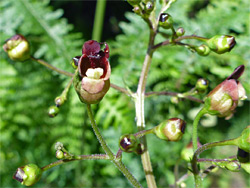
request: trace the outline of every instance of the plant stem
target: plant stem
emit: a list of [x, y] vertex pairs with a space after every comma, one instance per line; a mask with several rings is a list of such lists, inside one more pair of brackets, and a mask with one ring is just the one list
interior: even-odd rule
[[[208, 40], [207, 38], [202, 37], [194, 35], [186, 35], [188, 36], [183, 36], [179, 37], [172, 41], [172, 43], [176, 43], [181, 41], [185, 39], [194, 39], [199, 40], [204, 42]], [[170, 40], [165, 40], [167, 41], [164, 41], [153, 46], [152, 49], [155, 50], [160, 47], [163, 46], [169, 45], [171, 43]]]
[[40, 59], [34, 58], [36, 57], [31, 56], [31, 59], [50, 69], [59, 73], [60, 74], [62, 74], [69, 77], [73, 77], [75, 75], [73, 74], [68, 72], [57, 68], [58, 67], [55, 67]]
[[153, 129], [145, 130], [141, 131], [134, 134], [134, 135], [136, 138], [140, 138], [148, 134], [150, 134], [154, 133], [154, 129], [152, 128]]
[[109, 160], [109, 157], [105, 154], [95, 154], [93, 155], [85, 155], [73, 156], [73, 158], [71, 159], [59, 160], [43, 167], [41, 169], [44, 171], [48, 170], [56, 166], [67, 163], [72, 161], [83, 160], [101, 160], [99, 159]]
[[202, 108], [198, 113], [195, 118], [193, 124], [192, 137], [193, 151], [195, 152], [197, 150], [198, 146], [198, 125], [199, 121], [204, 114], [206, 113], [206, 109], [204, 108]]
[[110, 86], [111, 87], [114, 89], [127, 95], [130, 96], [130, 94], [128, 90], [126, 89], [111, 83]]
[[[143, 131], [145, 128], [144, 106], [144, 102], [145, 92], [146, 82], [150, 66], [152, 60], [153, 52], [151, 49], [154, 43], [155, 35], [156, 35], [152, 29], [150, 31], [150, 35], [148, 48], [147, 53], [144, 60], [143, 67], [141, 73], [140, 79], [138, 85], [136, 98], [135, 96], [136, 119], [137, 121], [137, 127], [139, 131]], [[146, 137], [144, 137], [140, 138], [141, 142], [144, 146], [145, 150], [141, 156], [142, 163], [146, 178], [148, 187], [153, 188], [157, 188], [156, 184], [154, 174], [153, 176], [153, 171], [148, 150], [147, 151], [147, 146]]]
[[[193, 156], [192, 162], [192, 167], [195, 180], [195, 187], [197, 188], [201, 188], [202, 186], [202, 181], [201, 177], [199, 173], [199, 170], [197, 165], [198, 157], [202, 152], [213, 147], [219, 146], [232, 145], [237, 145], [238, 141], [239, 138], [235, 138], [237, 139], [233, 139], [217, 142], [205, 144], [198, 148], [195, 152]], [[197, 114], [198, 117], [198, 115], [202, 110]]]
[[[183, 94], [181, 93], [174, 92], [168, 91], [162, 91], [158, 92], [149, 92], [145, 93], [145, 97], [155, 96], [155, 95], [159, 96], [160, 95], [173, 96], [177, 96]], [[188, 99], [192, 101], [200, 103], [204, 103], [204, 101], [200, 99], [196, 98], [192, 96], [183, 96], [182, 98]]]
[[91, 108], [91, 105], [89, 104], [87, 104], [87, 109], [88, 115], [90, 119], [93, 130], [95, 134], [101, 145], [101, 146], [105, 152], [110, 158], [110, 159], [114, 159], [114, 155], [112, 151], [110, 149], [106, 143], [99, 130], [99, 129], [96, 124], [94, 118]]
[[93, 114], [91, 109], [91, 105], [89, 104], [87, 104], [87, 110], [89, 118], [90, 118], [91, 124], [95, 134], [99, 141], [106, 154], [107, 154], [109, 158], [115, 165], [123, 174], [134, 187], [142, 187], [140, 184], [130, 172], [121, 161], [121, 159], [120, 158], [116, 158], [115, 156], [106, 143], [101, 134], [95, 122]]
[[102, 40], [101, 39], [101, 35], [103, 28], [103, 22], [105, 14], [106, 0], [97, 0], [95, 13], [94, 24], [92, 35], [92, 39], [98, 41]]

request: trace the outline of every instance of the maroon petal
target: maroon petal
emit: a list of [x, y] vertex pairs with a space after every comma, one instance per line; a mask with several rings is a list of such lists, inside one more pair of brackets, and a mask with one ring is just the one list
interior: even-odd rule
[[91, 55], [97, 54], [100, 50], [100, 44], [96, 41], [92, 40], [88, 40], [90, 41], [85, 42], [82, 49], [82, 54], [84, 54], [88, 56]]
[[241, 65], [237, 67], [233, 72], [226, 80], [235, 79], [236, 80], [243, 74], [245, 67], [244, 65]]
[[85, 55], [82, 55], [78, 62], [79, 72], [81, 77], [83, 77], [87, 75], [85, 74], [88, 69], [91, 68], [91, 64], [88, 57], [84, 54]]

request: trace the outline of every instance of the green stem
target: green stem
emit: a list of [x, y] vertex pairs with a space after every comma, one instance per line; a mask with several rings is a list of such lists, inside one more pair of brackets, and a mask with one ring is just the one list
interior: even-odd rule
[[134, 135], [136, 138], [140, 138], [148, 134], [150, 134], [154, 133], [154, 129], [152, 128], [153, 129], [145, 130], [141, 131], [134, 134]]
[[55, 67], [40, 59], [38, 59], [34, 57], [31, 56], [31, 59], [50, 69], [59, 73], [60, 74], [62, 74], [69, 77], [73, 77], [75, 75], [73, 74], [68, 72], [57, 68], [58, 67]]
[[207, 38], [206, 38], [194, 35], [190, 35], [186, 36], [183, 36], [179, 37], [172, 41], [168, 40], [164, 41], [153, 46], [152, 49], [155, 50], [160, 47], [163, 46], [169, 45], [171, 42], [174, 43], [176, 43], [186, 39], [193, 39], [198, 40], [204, 42], [205, 42], [209, 39]]
[[193, 124], [193, 130], [192, 137], [193, 151], [195, 152], [197, 150], [198, 146], [198, 125], [199, 121], [201, 118], [207, 111], [205, 108], [202, 108], [198, 113], [195, 118]]
[[73, 158], [71, 159], [59, 160], [43, 167], [41, 169], [44, 171], [48, 170], [56, 166], [67, 163], [72, 161], [83, 160], [101, 160], [99, 159], [109, 160], [109, 157], [107, 155], [103, 154], [96, 154], [92, 155], [85, 155], [73, 156]]
[[105, 14], [106, 0], [98, 0], [96, 6], [95, 16], [94, 23], [93, 31], [92, 35], [92, 39], [98, 41], [100, 41], [101, 37], [102, 30], [103, 26], [103, 22]]
[[[213, 147], [219, 146], [232, 145], [237, 145], [238, 141], [239, 138], [235, 138], [237, 139], [233, 139], [217, 142], [205, 144], [200, 147], [195, 151], [192, 161], [192, 167], [195, 180], [195, 187], [197, 188], [201, 188], [202, 186], [202, 179], [199, 173], [199, 170], [197, 164], [198, 160], [198, 156], [204, 151]], [[202, 111], [201, 109], [200, 113]]]
[[[150, 31], [150, 36], [149, 41], [148, 50], [144, 60], [143, 67], [141, 73], [140, 79], [138, 84], [137, 93], [135, 100], [136, 115], [137, 123], [137, 127], [139, 131], [143, 131], [145, 128], [144, 106], [144, 102], [145, 92], [146, 82], [150, 66], [152, 60], [153, 52], [151, 49], [152, 45], [154, 44], [155, 34], [153, 30]], [[144, 146], [145, 150], [141, 156], [141, 159], [147, 182], [148, 187], [153, 188], [157, 188], [156, 184], [150, 159], [149, 151], [147, 150], [147, 146], [146, 137], [141, 137], [141, 142]]]
[[112, 151], [110, 149], [106, 143], [99, 130], [99, 129], [96, 124], [94, 118], [91, 108], [91, 105], [89, 104], [87, 104], [87, 110], [89, 118], [90, 118], [91, 124], [95, 134], [101, 145], [106, 154], [111, 158], [109, 159], [114, 159], [114, 155]]
[[102, 136], [95, 122], [93, 114], [91, 109], [91, 105], [89, 104], [87, 104], [87, 110], [89, 118], [90, 118], [91, 124], [95, 134], [99, 141], [106, 154], [107, 154], [109, 158], [115, 165], [123, 174], [134, 187], [142, 187], [140, 184], [131, 173], [125, 166], [121, 161], [121, 158], [116, 158], [113, 153], [108, 146]]

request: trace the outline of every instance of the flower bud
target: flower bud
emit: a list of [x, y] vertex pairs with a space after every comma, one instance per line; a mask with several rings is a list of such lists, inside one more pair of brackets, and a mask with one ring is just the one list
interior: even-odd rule
[[146, 2], [145, 6], [145, 10], [147, 14], [149, 14], [153, 11], [154, 7], [154, 2], [153, 1], [150, 1]]
[[177, 118], [172, 118], [170, 119], [165, 121], [160, 124], [154, 128], [154, 132], [157, 137], [164, 140], [171, 141], [179, 141], [182, 137], [184, 133], [185, 129], [186, 122], [184, 120]]
[[14, 36], [7, 40], [3, 47], [4, 51], [8, 54], [9, 58], [15, 61], [24, 61], [30, 58], [30, 52], [29, 45], [28, 41], [23, 37], [25, 36], [19, 35], [14, 35]]
[[64, 154], [63, 151], [59, 150], [57, 150], [56, 153], [56, 158], [59, 159], [63, 159], [64, 158]]
[[204, 45], [200, 45], [200, 46], [195, 48], [195, 50], [199, 55], [204, 56], [210, 55], [209, 54], [210, 52], [210, 48], [208, 46], [203, 44]]
[[57, 98], [56, 96], [55, 103], [57, 107], [59, 107], [64, 104], [64, 103], [66, 99], [66, 98], [62, 96], [58, 96]]
[[203, 93], [207, 90], [208, 86], [208, 81], [202, 78], [198, 79], [198, 81], [196, 82], [195, 89], [197, 91], [200, 93]]
[[105, 46], [104, 50], [100, 50], [100, 43], [93, 40], [91, 40], [84, 43], [82, 51], [83, 55], [79, 58], [78, 66], [79, 72], [76, 73], [74, 77], [73, 84], [78, 95], [81, 101], [81, 102], [89, 104], [96, 104], [102, 99], [109, 89], [110, 85], [110, 81], [109, 79], [111, 72], [111, 70], [108, 59], [109, 55], [109, 49], [107, 44], [104, 42]]
[[59, 108], [56, 106], [50, 106], [48, 110], [48, 115], [52, 118], [56, 116], [59, 112]]
[[160, 15], [159, 22], [159, 26], [164, 27], [162, 28], [168, 29], [172, 28], [173, 24], [173, 20], [171, 15], [167, 13], [163, 13]]
[[77, 69], [79, 60], [81, 56], [76, 56], [73, 58], [72, 59], [70, 63], [74, 69]]
[[177, 29], [176, 32], [177, 37], [183, 36], [185, 33], [185, 32], [184, 28], [181, 27]]
[[226, 117], [226, 119], [230, 118], [238, 104], [238, 101], [247, 96], [243, 96], [245, 92], [244, 89], [240, 83], [237, 79], [241, 76], [244, 71], [244, 65], [240, 65], [242, 66], [237, 67], [231, 75], [208, 94], [205, 100], [205, 106], [207, 110], [207, 112], [211, 115], [217, 115], [220, 117]]
[[121, 136], [119, 140], [119, 146], [122, 151], [130, 153], [130, 152], [134, 152], [138, 150], [138, 152], [140, 152], [140, 148], [138, 148], [138, 139], [132, 134], [127, 134], [122, 136]]
[[217, 35], [207, 40], [206, 42], [209, 48], [213, 51], [219, 54], [222, 54], [226, 52], [230, 52], [231, 50], [236, 44], [235, 38], [233, 36], [225, 35]]
[[237, 159], [242, 163], [246, 163], [250, 162], [250, 153], [243, 150], [239, 148], [238, 147]]
[[139, 15], [141, 14], [141, 11], [139, 6], [134, 6], [133, 10], [134, 12], [135, 13]]
[[250, 125], [246, 127], [241, 134], [241, 136], [239, 138], [238, 143], [238, 147], [246, 152], [250, 152]]
[[21, 183], [23, 185], [27, 186], [31, 186], [33, 185], [40, 180], [42, 174], [42, 170], [35, 164], [29, 164], [22, 167], [18, 168], [13, 177], [15, 179]]
[[128, 3], [133, 6], [136, 5], [137, 5], [142, 1], [140, 0], [127, 0]]

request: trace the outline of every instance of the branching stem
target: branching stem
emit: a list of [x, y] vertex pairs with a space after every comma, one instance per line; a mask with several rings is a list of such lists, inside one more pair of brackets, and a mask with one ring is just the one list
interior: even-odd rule
[[44, 61], [40, 59], [34, 58], [36, 57], [31, 56], [31, 59], [50, 69], [59, 73], [60, 74], [62, 74], [69, 77], [73, 77], [75, 75], [72, 73], [70, 73], [66, 71], [60, 69], [51, 65]]

